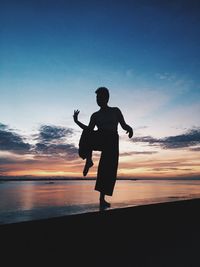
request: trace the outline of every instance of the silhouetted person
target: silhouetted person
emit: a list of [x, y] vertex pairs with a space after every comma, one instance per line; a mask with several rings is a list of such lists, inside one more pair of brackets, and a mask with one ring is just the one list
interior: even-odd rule
[[[117, 174], [119, 151], [119, 138], [117, 130], [119, 122], [123, 129], [127, 131], [129, 138], [133, 137], [133, 131], [131, 127], [127, 125], [121, 112], [119, 108], [115, 107], [108, 107], [109, 93], [108, 89], [104, 87], [101, 87], [96, 90], [96, 99], [97, 103], [100, 107], [100, 110], [92, 114], [88, 127], [78, 120], [79, 110], [75, 110], [73, 117], [76, 124], [83, 129], [83, 131], [79, 143], [79, 155], [82, 159], [86, 159], [85, 168], [84, 166], [83, 175], [86, 176], [89, 170], [89, 168], [93, 166], [92, 155], [92, 150], [101, 151], [101, 155], [98, 167], [97, 178], [96, 182], [95, 189], [100, 192], [100, 207], [108, 207], [111, 205], [105, 199], [105, 195], [112, 196]], [[96, 125], [98, 130], [93, 130]]]

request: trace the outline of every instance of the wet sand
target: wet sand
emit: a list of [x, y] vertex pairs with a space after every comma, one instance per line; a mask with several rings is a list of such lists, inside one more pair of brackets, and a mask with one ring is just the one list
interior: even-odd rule
[[147, 266], [171, 267], [188, 266], [186, 267], [200, 266], [200, 258], [199, 254], [200, 246], [200, 199], [194, 199], [165, 203], [140, 206], [76, 215], [41, 220], [29, 222], [18, 223], [0, 226], [1, 246], [1, 261], [6, 260], [4, 266], [10, 263], [17, 265], [20, 264], [43, 266], [53, 265], [58, 266], [132, 266], [140, 267]]

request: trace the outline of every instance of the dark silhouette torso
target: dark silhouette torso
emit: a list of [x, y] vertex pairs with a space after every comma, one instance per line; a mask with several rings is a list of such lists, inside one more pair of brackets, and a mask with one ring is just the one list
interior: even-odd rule
[[101, 109], [93, 114], [92, 117], [93, 120], [95, 125], [97, 126], [98, 130], [107, 131], [117, 132], [117, 129], [119, 121], [119, 109], [115, 107], [108, 107], [104, 109]]

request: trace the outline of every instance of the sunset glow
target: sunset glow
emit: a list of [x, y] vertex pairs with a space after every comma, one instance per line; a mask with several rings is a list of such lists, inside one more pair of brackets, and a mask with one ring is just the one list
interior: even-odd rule
[[[78, 145], [81, 132], [72, 117], [74, 109], [80, 109], [80, 121], [87, 124], [92, 113], [98, 110], [95, 98], [95, 89], [100, 86], [108, 87], [111, 95], [109, 105], [119, 107], [123, 114], [127, 123], [133, 127], [134, 135], [130, 141], [119, 125], [120, 145], [119, 177], [142, 178], [200, 178], [200, 172], [200, 55], [199, 51], [200, 41], [200, 20], [199, 13], [200, 5], [182, 4], [178, 1], [161, 1], [157, 4], [153, 1], [120, 1], [115, 4], [110, 1], [52, 1], [43, 3], [39, 1], [0, 1], [0, 23], [1, 27], [0, 60], [0, 177], [14, 176], [55, 177], [82, 177], [84, 162], [78, 155]], [[97, 169], [100, 152], [94, 152], [94, 166], [89, 173], [88, 178], [95, 177]]]

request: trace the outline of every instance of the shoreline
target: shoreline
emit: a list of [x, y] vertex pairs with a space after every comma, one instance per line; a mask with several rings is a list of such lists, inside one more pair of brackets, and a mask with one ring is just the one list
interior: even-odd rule
[[61, 264], [63, 261], [71, 266], [137, 266], [141, 267], [146, 266], [172, 267], [185, 266], [200, 266], [199, 251], [200, 229], [199, 230], [200, 220], [199, 216], [200, 204], [200, 199], [191, 199], [178, 201], [123, 208], [104, 211], [73, 215], [27, 222], [23, 222], [0, 226], [1, 242], [3, 255], [16, 255], [20, 262], [28, 258], [42, 262], [51, 263], [54, 261]]

